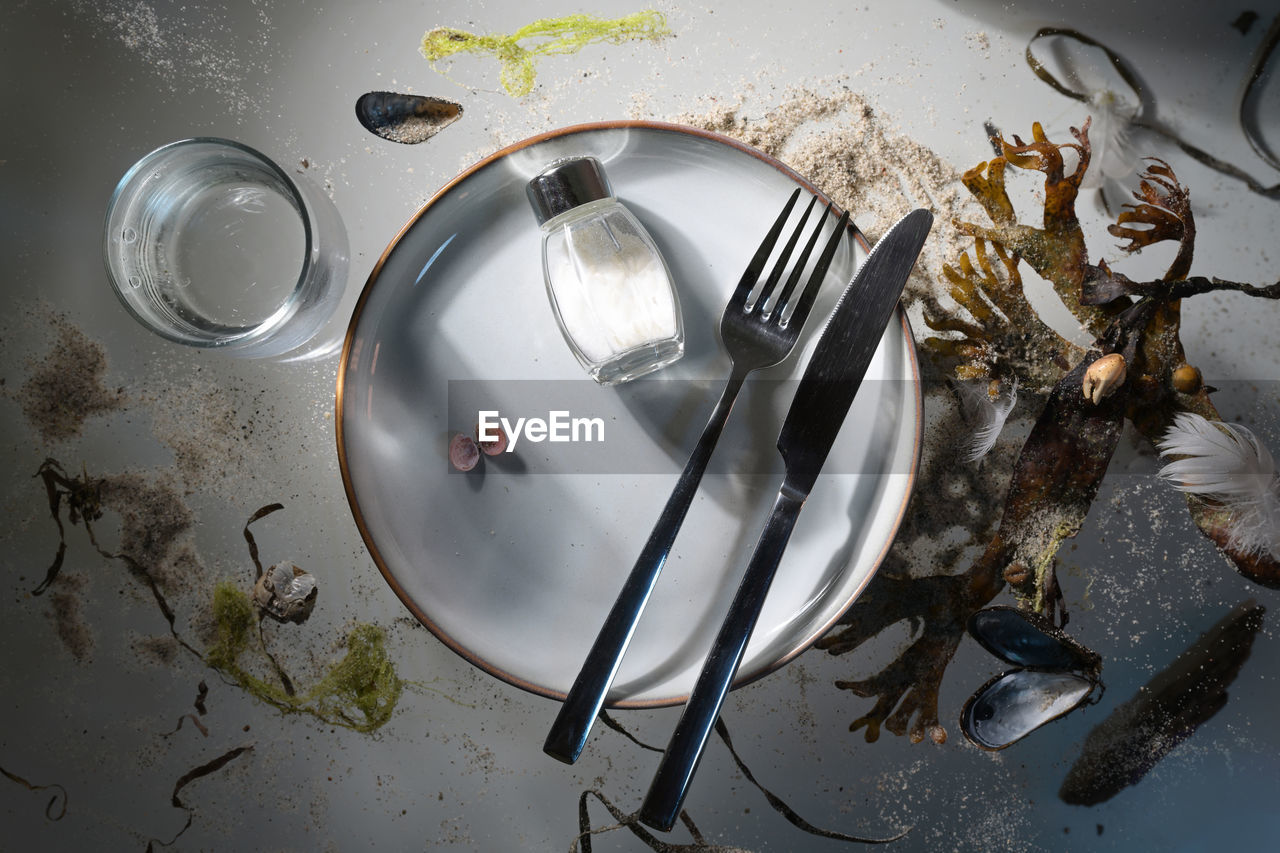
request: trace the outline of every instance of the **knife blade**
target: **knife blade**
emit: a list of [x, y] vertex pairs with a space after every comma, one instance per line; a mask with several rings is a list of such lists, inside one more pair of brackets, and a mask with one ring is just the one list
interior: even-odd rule
[[779, 435], [777, 447], [784, 460], [785, 478], [739, 587], [658, 768], [639, 813], [640, 821], [664, 832], [674, 825], [707, 741], [734, 678], [799, 513], [831, 449], [934, 220], [927, 210], [914, 210], [898, 221], [874, 248], [840, 298], [804, 372]]

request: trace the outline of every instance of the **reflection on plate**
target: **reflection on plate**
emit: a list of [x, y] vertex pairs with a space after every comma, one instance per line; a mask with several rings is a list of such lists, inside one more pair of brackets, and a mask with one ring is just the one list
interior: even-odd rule
[[[622, 122], [572, 127], [519, 143], [475, 165], [436, 194], [392, 243], [370, 276], [350, 325], [338, 381], [338, 448], [345, 485], [359, 528], [381, 572], [405, 605], [446, 644], [486, 671], [535, 693], [562, 698], [661, 509], [727, 377], [730, 364], [716, 337], [720, 314], [747, 261], [792, 188], [808, 183], [780, 163], [725, 137], [672, 125]], [[760, 676], [803, 651], [839, 618], [869, 580], [896, 533], [916, 472], [921, 426], [918, 376], [909, 329], [901, 313], [887, 330], [839, 438], [796, 529], [741, 667], [739, 684]], [[865, 251], [851, 245], [838, 259], [795, 354], [745, 388], [608, 698], [621, 706], [671, 704], [688, 696], [782, 478], [775, 439], [797, 379], [834, 303]], [[679, 288], [687, 339], [686, 357], [651, 380], [602, 389], [585, 377], [559, 334], [541, 281], [539, 232], [525, 197], [526, 180], [554, 159], [583, 153], [601, 158], [617, 193], [655, 236]], [[603, 442], [523, 443], [465, 475], [450, 469], [446, 450], [451, 433], [473, 430], [480, 407], [549, 421], [552, 410], [603, 424]]]

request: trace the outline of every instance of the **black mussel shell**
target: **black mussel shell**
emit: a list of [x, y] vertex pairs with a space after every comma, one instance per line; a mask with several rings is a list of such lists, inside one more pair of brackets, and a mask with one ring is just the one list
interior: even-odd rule
[[462, 115], [462, 105], [436, 97], [384, 92], [370, 92], [360, 96], [355, 105], [356, 116], [364, 127], [379, 137], [404, 144], [413, 144], [425, 141]]
[[1098, 684], [1095, 680], [1071, 672], [1050, 672], [1020, 669], [1000, 674], [985, 684], [966, 703], [960, 715], [960, 727], [967, 739], [985, 750], [1000, 750], [1019, 740], [1039, 727], [1068, 713], [1084, 703]]
[[1019, 666], [1046, 669], [1097, 672], [1102, 662], [1097, 654], [1083, 646], [1038, 614], [1007, 606], [994, 606], [973, 612], [967, 623], [969, 633], [987, 650], [1008, 663]]

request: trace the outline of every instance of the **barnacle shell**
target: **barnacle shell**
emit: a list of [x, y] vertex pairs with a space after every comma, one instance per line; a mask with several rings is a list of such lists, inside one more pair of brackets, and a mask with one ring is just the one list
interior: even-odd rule
[[1083, 393], [1092, 403], [1097, 404], [1110, 395], [1125, 382], [1127, 366], [1124, 356], [1119, 353], [1111, 353], [1096, 360], [1087, 368], [1083, 381]]
[[1014, 562], [1006, 566], [1003, 573], [1004, 580], [1008, 583], [1015, 586], [1023, 583], [1030, 577], [1029, 572], [1025, 564], [1018, 562]]
[[287, 566], [279, 564], [270, 567], [264, 572], [255, 585], [253, 596], [256, 603], [270, 615], [281, 621], [303, 622], [310, 616], [318, 595], [318, 590], [315, 577], [297, 566]]

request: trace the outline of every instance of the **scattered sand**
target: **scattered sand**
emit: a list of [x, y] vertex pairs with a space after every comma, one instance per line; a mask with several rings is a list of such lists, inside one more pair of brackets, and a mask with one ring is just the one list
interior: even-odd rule
[[121, 387], [111, 391], [103, 382], [108, 368], [105, 351], [62, 315], [53, 315], [48, 319], [55, 338], [51, 348], [42, 358], [28, 360], [30, 375], [14, 396], [32, 427], [46, 443], [56, 444], [79, 436], [86, 420], [92, 416], [124, 407], [127, 400]]

